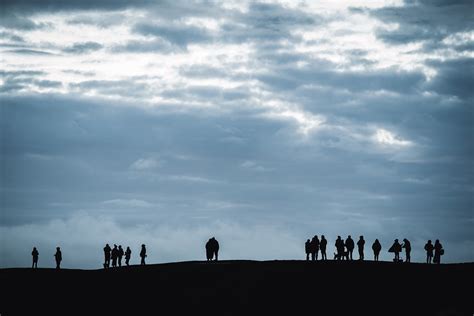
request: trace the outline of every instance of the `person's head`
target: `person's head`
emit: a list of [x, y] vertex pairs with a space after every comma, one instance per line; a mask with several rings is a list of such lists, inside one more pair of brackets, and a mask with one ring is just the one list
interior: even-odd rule
[[325, 239], [325, 236], [323, 235], [321, 235], [321, 239]]
[[428, 240], [428, 244], [431, 244], [433, 242], [430, 240]]
[[379, 243], [379, 240], [377, 239], [374, 241], [377, 243]]
[[318, 236], [316, 235], [315, 234], [313, 238], [315, 239], [318, 239]]
[[145, 246], [145, 244], [142, 244], [141, 247], [144, 248]]
[[360, 239], [363, 240], [363, 236], [360, 236]]
[[434, 242], [437, 244], [439, 244], [439, 240], [438, 239]]
[[351, 235], [348, 235], [349, 240], [351, 237]]
[[405, 238], [402, 240], [405, 242], [409, 241]]
[[120, 245], [117, 247], [122, 248], [122, 246]]
[[110, 247], [108, 243], [107, 242], [106, 247]]
[[339, 236], [337, 236], [337, 239], [341, 239], [341, 237]]
[[307, 239], [307, 242], [310, 242], [310, 239]]
[[398, 239], [395, 239], [394, 242], [397, 243], [398, 243]]
[[36, 250], [36, 247], [33, 247], [33, 250]]
[[57, 249], [59, 252], [60, 248], [61, 247], [56, 247], [56, 251]]

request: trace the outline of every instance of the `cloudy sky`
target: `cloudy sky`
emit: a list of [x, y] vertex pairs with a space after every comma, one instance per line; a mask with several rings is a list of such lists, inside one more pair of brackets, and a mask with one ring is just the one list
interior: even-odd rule
[[39, 266], [53, 267], [54, 246], [62, 246], [65, 267], [99, 268], [103, 260], [102, 248], [106, 242], [131, 246], [135, 264], [140, 243], [147, 243], [150, 263], [204, 259], [204, 242], [213, 235], [221, 242], [221, 259], [303, 259], [305, 239], [315, 234], [328, 236], [331, 258], [335, 236], [365, 236], [368, 250], [376, 237], [383, 243], [382, 260], [392, 259], [387, 250], [394, 238], [412, 240], [414, 261], [424, 261], [423, 244], [429, 239], [440, 239], [446, 249], [445, 262], [474, 261], [473, 198], [474, 113], [473, 108], [474, 38], [472, 1], [431, 0], [407, 1], [200, 1], [2, 0], [0, 18], [1, 186], [0, 267], [29, 266], [33, 245], [40, 250]]

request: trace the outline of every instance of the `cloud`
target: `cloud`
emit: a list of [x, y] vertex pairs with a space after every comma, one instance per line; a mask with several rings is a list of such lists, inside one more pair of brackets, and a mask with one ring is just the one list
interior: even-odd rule
[[102, 202], [102, 204], [107, 206], [124, 207], [133, 207], [131, 208], [138, 207], [149, 207], [153, 206], [153, 204], [143, 200], [135, 199], [115, 199], [111, 200], [107, 200]]
[[134, 162], [130, 165], [130, 169], [139, 171], [152, 170], [157, 169], [161, 164], [159, 160], [155, 158], [140, 158]]
[[166, 40], [171, 43], [180, 47], [184, 48], [191, 43], [209, 41], [211, 38], [211, 36], [206, 29], [193, 26], [188, 26], [181, 23], [160, 25], [161, 24], [139, 23], [133, 27], [133, 31], [139, 34], [147, 36], [152, 36], [159, 37]]
[[75, 43], [71, 46], [64, 49], [63, 51], [67, 53], [78, 54], [83, 54], [88, 53], [99, 50], [103, 47], [101, 44], [94, 42], [85, 42], [83, 43]]
[[414, 145], [411, 141], [405, 140], [384, 129], [380, 128], [378, 128], [375, 133], [373, 137], [375, 141], [376, 142], [383, 145], [400, 146], [402, 147]]

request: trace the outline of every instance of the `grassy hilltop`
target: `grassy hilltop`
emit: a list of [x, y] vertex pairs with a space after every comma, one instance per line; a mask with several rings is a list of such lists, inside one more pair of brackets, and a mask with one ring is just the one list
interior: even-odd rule
[[79, 270], [29, 269], [21, 268], [1, 270], [2, 298], [0, 306], [1, 316], [16, 315], [68, 315], [72, 314], [95, 315], [127, 314], [134, 315], [283, 315], [473, 315], [474, 309], [472, 287], [474, 283], [474, 263], [433, 265], [417, 264], [397, 264], [389, 262], [337, 262], [332, 260], [323, 262], [287, 261], [249, 261], [185, 262], [127, 267], [105, 270]]

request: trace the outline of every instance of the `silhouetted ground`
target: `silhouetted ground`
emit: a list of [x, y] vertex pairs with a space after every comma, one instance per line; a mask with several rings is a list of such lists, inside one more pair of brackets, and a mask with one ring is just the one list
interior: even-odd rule
[[437, 265], [413, 264], [382, 262], [336, 262], [331, 260], [326, 262], [284, 261], [250, 261], [188, 262], [126, 267], [104, 270], [4, 269], [0, 270], [2, 292], [0, 306], [1, 316], [16, 315], [68, 315], [75, 314], [92, 315], [101, 314], [158, 315], [329, 315], [467, 315], [472, 316], [474, 312], [473, 287], [474, 263]]

